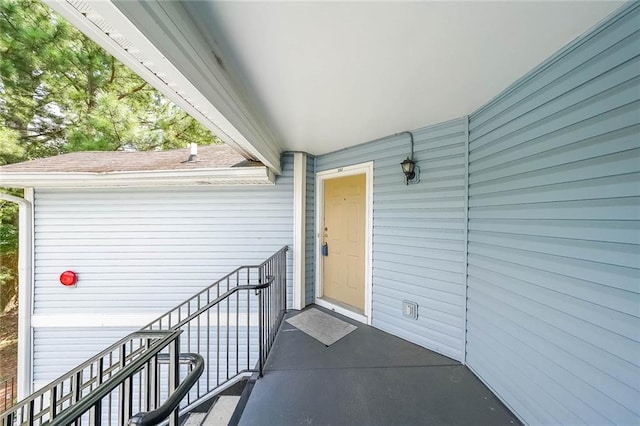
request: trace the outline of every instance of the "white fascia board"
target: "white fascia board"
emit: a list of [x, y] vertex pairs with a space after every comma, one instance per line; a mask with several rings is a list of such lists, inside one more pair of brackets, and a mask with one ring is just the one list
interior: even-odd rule
[[110, 1], [91, 2], [80, 0], [44, 0], [50, 7], [192, 116], [224, 141], [246, 157], [260, 161], [276, 173], [281, 173], [280, 156], [282, 150], [268, 128], [259, 119], [256, 111], [247, 107], [211, 51], [204, 44], [203, 38], [197, 34], [199, 43], [188, 37], [197, 37], [184, 31], [195, 31], [195, 23], [186, 21], [188, 15], [177, 2], [122, 2], [117, 5]]
[[26, 187], [45, 188], [117, 187], [128, 186], [142, 187], [157, 186], [174, 186], [179, 185], [188, 186], [197, 185], [220, 186], [245, 185], [272, 185], [276, 182], [274, 173], [266, 167], [252, 167], [248, 168], [205, 169], [194, 171], [151, 171], [102, 173], [62, 172], [54, 173], [48, 172], [32, 173], [3, 173], [0, 179], [0, 186], [22, 188]]

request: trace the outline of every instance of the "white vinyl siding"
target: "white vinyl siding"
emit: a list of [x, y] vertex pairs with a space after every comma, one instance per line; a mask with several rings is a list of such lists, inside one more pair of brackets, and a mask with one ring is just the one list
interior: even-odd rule
[[571, 45], [470, 117], [468, 304], [467, 363], [527, 424], [640, 424], [640, 133], [640, 53], [639, 10], [636, 4]]
[[[34, 316], [41, 319], [73, 314], [95, 317], [101, 315], [106, 319], [129, 315], [158, 316], [240, 266], [258, 264], [285, 245], [291, 246], [293, 241], [293, 171], [292, 156], [284, 155], [282, 163], [284, 171], [273, 186], [261, 186], [157, 188], [139, 188], [35, 190], [35, 267]], [[44, 330], [34, 329], [34, 359], [43, 366], [50, 360], [48, 372], [34, 367], [34, 381], [38, 382], [63, 373], [68, 366], [56, 363], [55, 346], [43, 345]], [[121, 333], [114, 333], [107, 327], [92, 328], [91, 348], [96, 348], [95, 353], [132, 331], [122, 323]], [[63, 351], [85, 354], [83, 338], [75, 339], [78, 323], [63, 327], [58, 324], [55, 334], [68, 343]], [[78, 273], [77, 287], [65, 288], [59, 282], [59, 274], [67, 269]], [[291, 251], [288, 255], [288, 301], [291, 302]]]
[[[408, 133], [317, 157], [317, 172], [374, 160], [373, 209], [373, 272], [372, 325], [413, 342], [458, 360], [462, 359], [464, 344], [465, 251], [464, 247], [465, 223], [465, 157], [466, 143], [465, 120], [460, 119], [414, 131], [415, 145], [415, 159], [421, 170], [421, 183], [406, 186], [400, 164], [410, 153], [410, 139]], [[402, 313], [402, 300], [416, 301], [420, 307], [418, 320], [407, 319]]]
[[129, 333], [136, 331], [136, 327], [104, 327], [98, 328], [84, 327], [51, 328], [44, 327], [35, 329], [33, 335], [34, 343], [33, 350], [34, 354], [33, 369], [35, 387], [34, 391], [59, 377], [65, 372], [79, 365]]

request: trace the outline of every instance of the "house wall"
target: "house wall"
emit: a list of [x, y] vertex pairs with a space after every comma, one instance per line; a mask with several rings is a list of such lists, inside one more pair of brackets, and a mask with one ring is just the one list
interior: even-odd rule
[[[40, 189], [35, 192], [35, 276], [33, 316], [34, 382], [41, 384], [62, 373], [135, 329], [140, 327], [241, 265], [257, 264], [285, 245], [291, 246], [293, 241], [293, 163], [291, 154], [282, 159], [283, 172], [274, 186], [255, 186], [171, 188], [128, 188], [77, 190]], [[58, 283], [59, 273], [68, 269], [78, 272], [79, 281], [75, 288], [65, 288]], [[291, 252], [289, 252], [288, 300], [292, 301]], [[48, 344], [52, 339], [63, 342], [66, 357], [60, 357], [60, 346]]]
[[640, 185], [640, 9], [637, 2], [627, 6], [623, 12], [566, 48], [470, 117], [468, 301], [467, 363], [527, 424], [640, 424], [640, 209], [639, 205]]
[[33, 352], [34, 390], [54, 380], [99, 352], [128, 334], [135, 331], [141, 327], [86, 327], [81, 324], [71, 325], [67, 327], [38, 327], [33, 329]]
[[[307, 160], [306, 301], [313, 301], [315, 237], [314, 223], [315, 172], [374, 161], [372, 325], [461, 361], [465, 362], [524, 421], [531, 424], [640, 424], [640, 270], [640, 70], [639, 6], [638, 2], [627, 5], [619, 14], [571, 44], [471, 116], [464, 118], [414, 131], [416, 160], [422, 169], [420, 184], [405, 186], [399, 165], [409, 152], [409, 135], [398, 135]], [[183, 190], [52, 191], [36, 192], [36, 314], [60, 315], [66, 312], [120, 314], [131, 296], [150, 300], [149, 314], [167, 308], [238, 265], [260, 260], [292, 240], [292, 161], [286, 156], [283, 163], [285, 171], [275, 187]], [[72, 327], [41, 327], [35, 330], [35, 348], [43, 360], [62, 360], [59, 354], [47, 354], [47, 339], [68, 337]], [[61, 270], [77, 268], [82, 280], [77, 289], [61, 289], [56, 279]], [[128, 329], [82, 327], [83, 331], [109, 334], [92, 352], [99, 350]], [[418, 321], [402, 317], [401, 303], [408, 298], [420, 305]], [[139, 267], [154, 268], [154, 278], [144, 282]], [[90, 343], [66, 340], [81, 353]], [[82, 240], [71, 235], [79, 230], [88, 230]], [[187, 254], [197, 256], [198, 272]], [[133, 282], [149, 289], [138, 294]], [[175, 276], [161, 270], [170, 263]], [[69, 367], [87, 357], [69, 360]], [[105, 221], [113, 228], [96, 228]], [[125, 193], [131, 204], [120, 202]]]
[[[414, 131], [415, 147], [415, 158], [421, 168], [421, 183], [406, 186], [400, 164], [410, 153], [410, 135], [404, 134], [317, 157], [317, 172], [372, 161], [374, 162], [373, 193], [372, 325], [458, 360], [462, 359], [464, 346], [465, 238], [465, 182], [466, 120], [461, 119]], [[402, 316], [402, 302], [407, 299], [415, 301], [419, 304], [419, 316], [416, 321]]]

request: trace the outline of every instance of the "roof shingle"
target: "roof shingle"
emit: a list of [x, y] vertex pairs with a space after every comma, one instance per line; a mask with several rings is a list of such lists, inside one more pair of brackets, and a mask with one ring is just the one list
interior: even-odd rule
[[148, 171], [193, 170], [263, 166], [258, 162], [249, 161], [225, 144], [198, 147], [198, 153], [196, 162], [187, 162], [190, 152], [189, 148], [161, 151], [131, 152], [79, 152], [66, 154], [7, 165], [0, 167], [0, 173], [62, 173], [66, 172], [75, 173], [102, 173]]

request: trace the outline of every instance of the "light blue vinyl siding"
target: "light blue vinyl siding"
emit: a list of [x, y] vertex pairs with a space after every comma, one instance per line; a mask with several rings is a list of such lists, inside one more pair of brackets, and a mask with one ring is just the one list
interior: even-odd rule
[[[414, 131], [415, 159], [421, 170], [421, 183], [406, 186], [400, 164], [410, 153], [410, 139], [407, 133], [317, 157], [317, 172], [370, 161], [374, 161], [373, 220], [373, 276], [372, 325], [458, 360], [462, 359], [464, 343], [465, 245], [465, 157], [466, 143], [465, 120], [460, 119]], [[413, 300], [419, 304], [419, 318], [415, 321], [402, 316], [402, 300]]]
[[640, 10], [636, 3], [559, 53], [470, 117], [468, 300], [467, 363], [527, 424], [640, 424], [640, 112]]
[[306, 304], [310, 304], [314, 302], [315, 292], [315, 235], [316, 231], [315, 224], [315, 157], [307, 155], [306, 173], [306, 209], [305, 238], [305, 300]]
[[[159, 315], [240, 266], [258, 264], [285, 245], [293, 246], [293, 163], [291, 155], [285, 155], [282, 162], [283, 174], [277, 178], [275, 185], [259, 186], [209, 187], [35, 190], [35, 266], [34, 315], [92, 314], [97, 315], [140, 314]], [[42, 345], [42, 330], [34, 329], [34, 357], [37, 361], [34, 378], [36, 382], [65, 371], [66, 365], [54, 368], [57, 364], [54, 346]], [[117, 336], [109, 328], [96, 328], [92, 333], [92, 349], [94, 353], [131, 331], [125, 326]], [[85, 344], [80, 338], [74, 339], [75, 329], [62, 328], [55, 330], [57, 336], [70, 342], [62, 348], [67, 352], [85, 354]], [[59, 274], [68, 269], [77, 272], [79, 279], [76, 288], [64, 288], [58, 281]], [[292, 300], [292, 258], [290, 250], [287, 264], [288, 302]], [[42, 372], [37, 365], [46, 365], [48, 360], [52, 371]]]

